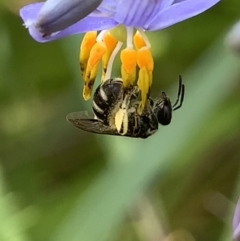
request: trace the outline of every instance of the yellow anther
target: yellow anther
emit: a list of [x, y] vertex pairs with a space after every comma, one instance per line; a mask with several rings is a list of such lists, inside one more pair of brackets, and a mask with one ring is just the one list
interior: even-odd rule
[[134, 40], [134, 44], [137, 50], [141, 49], [141, 48], [146, 46], [146, 44], [141, 35], [139, 32], [140, 31], [137, 31], [134, 36], [133, 39]]
[[118, 41], [108, 32], [105, 36], [104, 35], [103, 41], [105, 44], [108, 50], [112, 50], [112, 52], [115, 48]]
[[145, 67], [144, 67], [140, 69], [139, 73], [138, 84], [137, 82], [140, 92], [141, 90], [141, 101], [138, 108], [138, 113], [141, 115], [146, 105], [150, 92], [150, 84], [152, 81], [152, 74], [149, 74], [149, 73]]
[[151, 53], [149, 49], [145, 47], [144, 47], [137, 51], [137, 62], [140, 69], [139, 74], [138, 85], [141, 92], [141, 102], [139, 106], [138, 112], [141, 114], [147, 102], [148, 96], [149, 96], [150, 88], [152, 84], [152, 73], [154, 66], [154, 62]]
[[107, 49], [105, 53], [102, 58], [102, 81], [104, 80], [107, 69], [107, 68], [109, 61], [110, 58], [112, 53], [114, 50], [117, 44], [117, 40], [109, 33], [108, 33], [104, 36], [103, 41], [105, 44]]
[[136, 76], [137, 55], [137, 51], [133, 49], [125, 49], [121, 51], [121, 55], [120, 56], [122, 64], [121, 69], [121, 76], [123, 80], [123, 86], [125, 87], [129, 87], [127, 86], [132, 85], [135, 80]]
[[123, 86], [126, 88], [132, 85], [133, 85], [133, 84], [136, 79], [136, 68], [134, 69], [132, 73], [127, 72], [123, 64], [121, 66], [121, 77], [123, 80]]
[[[137, 62], [140, 69], [144, 67], [145, 67], [147, 71], [150, 74], [148, 75], [152, 75], [152, 73], [154, 66], [154, 61], [151, 53], [149, 49], [144, 47], [145, 48], [143, 48], [139, 50], [138, 49], [137, 56]], [[151, 78], [150, 87], [152, 84], [152, 80]]]
[[97, 75], [99, 64], [102, 57], [105, 53], [107, 49], [104, 43], [102, 42], [97, 42], [92, 48], [88, 61], [87, 65], [86, 72], [84, 80], [85, 84], [84, 85], [83, 96], [85, 100], [88, 100], [90, 98], [91, 94], [95, 79]]
[[88, 60], [90, 53], [90, 52], [92, 48], [96, 42], [97, 32], [95, 31], [90, 32], [86, 33], [84, 37], [80, 46], [79, 60], [81, 72], [84, 79], [85, 77], [85, 76], [87, 65]]
[[83, 94], [83, 98], [86, 100], [90, 99], [92, 91], [96, 76], [98, 71], [98, 66], [99, 66], [98, 64], [94, 66], [91, 70], [86, 76], [86, 80], [84, 82]]
[[149, 49], [145, 48], [143, 48], [137, 51], [137, 61], [139, 68], [141, 68], [146, 67], [148, 71], [153, 71], [154, 65], [154, 63], [152, 55]]
[[102, 42], [97, 42], [93, 47], [91, 50], [90, 55], [88, 61], [87, 67], [91, 67], [90, 68], [94, 66], [99, 63], [100, 59], [101, 60], [107, 49], [105, 44]]
[[[83, 96], [85, 100], [90, 98], [93, 87], [100, 63], [102, 60], [102, 82], [106, 78], [111, 77], [111, 70], [114, 58], [121, 47], [122, 41], [126, 41], [127, 48], [121, 51], [120, 58], [122, 63], [121, 68], [121, 76], [123, 80], [123, 85], [125, 89], [134, 84], [136, 77], [137, 66], [140, 68], [139, 76], [137, 85], [141, 93], [141, 101], [139, 105], [138, 112], [141, 114], [145, 107], [148, 100], [151, 84], [152, 86], [152, 73], [154, 66], [154, 62], [150, 50], [150, 44], [143, 30], [139, 29], [133, 37], [133, 31], [129, 28], [122, 31], [123, 26], [119, 26], [109, 32], [105, 30], [100, 33], [97, 38], [97, 32], [88, 32], [84, 37], [80, 49], [79, 59], [84, 83]], [[132, 42], [134, 42], [135, 49], [133, 49]], [[119, 39], [121, 36], [121, 41]]]

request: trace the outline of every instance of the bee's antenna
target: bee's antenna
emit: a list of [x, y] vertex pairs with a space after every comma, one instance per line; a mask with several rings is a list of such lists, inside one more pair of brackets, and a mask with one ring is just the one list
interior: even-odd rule
[[[180, 74], [179, 77], [179, 87], [178, 92], [177, 99], [172, 107], [173, 107], [173, 111], [174, 111], [180, 108], [182, 105], [184, 99], [185, 91], [185, 87], [183, 83], [182, 85], [182, 78]], [[179, 103], [179, 99], [180, 99], [180, 103]], [[178, 106], [178, 102], [179, 104]]]
[[179, 100], [182, 90], [182, 78], [180, 74], [179, 77], [179, 85], [177, 98], [175, 102], [172, 106], [173, 108], [178, 104]]
[[184, 98], [185, 90], [185, 85], [182, 85], [182, 88], [180, 89], [182, 89], [180, 102], [178, 106], [174, 106], [176, 107], [172, 109], [174, 110], [178, 110], [177, 109], [181, 108]]

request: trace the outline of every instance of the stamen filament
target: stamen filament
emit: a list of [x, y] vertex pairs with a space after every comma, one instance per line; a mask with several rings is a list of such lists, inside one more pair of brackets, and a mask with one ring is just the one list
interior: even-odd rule
[[108, 66], [109, 60], [118, 42], [110, 33], [109, 31], [104, 37], [103, 40], [104, 44], [105, 43], [107, 50], [103, 56], [102, 59], [102, 74], [101, 81], [103, 82], [105, 78], [106, 73]]
[[96, 42], [102, 42], [105, 35], [107, 34], [109, 30], [102, 30], [98, 35], [96, 39]]
[[141, 28], [136, 29], [138, 30], [142, 37], [145, 43], [147, 48], [151, 48], [151, 45], [147, 36], [145, 33], [145, 31]]
[[127, 38], [126, 42], [127, 48], [133, 48], [133, 41], [132, 43], [133, 39], [133, 28], [131, 27], [126, 27], [127, 33]]
[[[114, 31], [104, 30], [97, 35], [96, 32], [88, 33], [86, 35], [81, 46], [80, 63], [84, 81], [84, 86], [83, 95], [85, 100], [90, 98], [94, 82], [97, 75], [99, 65], [102, 60], [102, 76], [101, 78], [102, 82], [112, 78], [112, 73], [113, 63], [124, 42], [126, 42], [126, 48], [123, 49], [120, 54], [121, 64], [121, 77], [123, 81], [123, 87], [126, 89], [133, 85], [136, 80], [137, 70], [137, 66], [140, 67], [137, 84], [139, 90], [141, 94], [141, 100], [138, 108], [138, 112], [140, 115], [146, 106], [152, 83], [154, 63], [151, 52], [151, 45], [146, 34], [142, 28], [138, 28], [136, 32], [133, 27], [122, 28], [124, 27], [119, 25]], [[120, 40], [118, 38], [124, 35]]]
[[108, 63], [106, 74], [104, 80], [105, 82], [108, 79], [112, 78], [111, 77], [112, 68], [114, 60], [116, 56], [121, 48], [123, 44], [124, 43], [119, 41], [116, 46], [113, 52], [112, 53]]

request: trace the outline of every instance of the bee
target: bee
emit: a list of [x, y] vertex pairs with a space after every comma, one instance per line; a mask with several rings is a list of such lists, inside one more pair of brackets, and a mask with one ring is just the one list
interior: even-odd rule
[[180, 108], [184, 100], [185, 88], [180, 75], [179, 78], [179, 85], [177, 98], [174, 104], [172, 106], [170, 99], [163, 91], [158, 98], [154, 99], [149, 96], [146, 106], [141, 114], [138, 113], [139, 99], [138, 101], [139, 90], [137, 86], [132, 86], [127, 89], [123, 89], [123, 82], [121, 78], [108, 79], [97, 87], [93, 97], [93, 101], [92, 105], [93, 113], [92, 115], [86, 111], [74, 112], [67, 115], [67, 120], [76, 127], [82, 130], [98, 134], [125, 136], [135, 138], [146, 138], [154, 134], [158, 129], [159, 124], [164, 125], [164, 126], [170, 124], [172, 117], [172, 112]]

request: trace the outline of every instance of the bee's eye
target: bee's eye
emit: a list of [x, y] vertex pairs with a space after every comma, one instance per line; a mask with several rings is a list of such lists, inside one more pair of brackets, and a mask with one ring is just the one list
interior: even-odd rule
[[163, 125], [167, 125], [170, 124], [172, 116], [172, 109], [170, 105], [164, 105], [163, 108], [160, 109], [159, 107], [157, 113], [158, 122]]

